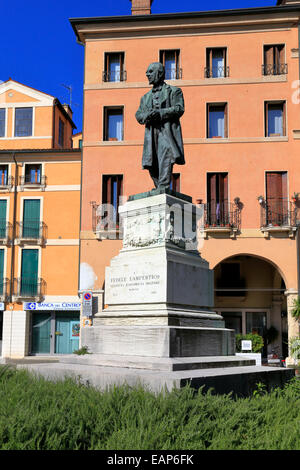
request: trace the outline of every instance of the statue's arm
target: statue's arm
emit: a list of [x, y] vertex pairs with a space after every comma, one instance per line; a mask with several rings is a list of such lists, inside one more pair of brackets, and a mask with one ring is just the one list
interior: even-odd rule
[[136, 119], [138, 122], [138, 123], [142, 125], [146, 123], [147, 118], [149, 114], [149, 110], [147, 110], [144, 104], [144, 99], [142, 96], [140, 103], [140, 105], [135, 115]]
[[171, 98], [171, 107], [162, 109], [160, 110], [161, 118], [164, 121], [171, 120], [175, 118], [179, 118], [183, 115], [185, 110], [183, 94], [181, 89], [179, 88], [178, 88], [172, 93]]

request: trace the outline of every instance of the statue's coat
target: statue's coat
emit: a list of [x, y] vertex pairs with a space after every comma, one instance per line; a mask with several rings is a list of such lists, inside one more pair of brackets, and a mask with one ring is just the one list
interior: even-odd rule
[[[182, 90], [179, 88], [163, 83], [161, 94], [161, 107], [160, 111], [161, 119], [161, 128], [164, 133], [167, 140], [172, 151], [172, 162], [181, 165], [185, 164], [183, 143], [182, 136], [181, 127], [179, 119], [184, 113], [184, 100]], [[141, 124], [146, 124], [145, 131], [143, 154], [142, 165], [144, 169], [151, 167], [153, 163], [153, 138], [152, 133], [153, 129], [151, 124], [146, 123], [146, 117], [153, 107], [152, 100], [152, 90], [151, 90], [142, 97], [138, 111], [136, 113], [136, 119]]]

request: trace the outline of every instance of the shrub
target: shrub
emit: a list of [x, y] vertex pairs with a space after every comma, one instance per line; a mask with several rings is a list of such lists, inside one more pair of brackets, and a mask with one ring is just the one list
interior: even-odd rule
[[80, 349], [76, 350], [73, 351], [73, 354], [79, 355], [92, 354], [88, 352], [88, 347], [86, 346], [82, 346]]
[[291, 312], [292, 317], [299, 321], [300, 319], [300, 299], [298, 296], [295, 300], [294, 298], [293, 307], [293, 308]]
[[245, 335], [241, 334], [236, 335], [236, 351], [238, 352], [242, 352], [241, 345], [242, 340], [251, 340], [252, 342], [252, 352], [257, 353], [261, 352], [263, 348], [264, 344], [264, 340], [263, 339], [260, 335], [250, 333]]
[[0, 376], [0, 450], [179, 450], [243, 450], [294, 450], [300, 448], [299, 420], [300, 394], [300, 379], [294, 379], [282, 389], [276, 389], [269, 393], [260, 384], [252, 397], [233, 399], [232, 395], [213, 395], [212, 392], [204, 393], [202, 389], [196, 392], [188, 387], [170, 392], [153, 393], [138, 387], [132, 388], [128, 386], [114, 387], [105, 391], [85, 386], [71, 379], [53, 382], [34, 376], [23, 370], [6, 370]]

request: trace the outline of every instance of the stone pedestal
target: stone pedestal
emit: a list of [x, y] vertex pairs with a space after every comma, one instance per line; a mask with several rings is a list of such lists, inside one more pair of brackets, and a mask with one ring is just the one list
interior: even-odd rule
[[88, 346], [91, 353], [159, 357], [227, 356], [235, 353], [234, 331], [225, 329], [223, 318], [211, 310], [213, 303], [213, 274], [206, 261], [202, 259], [197, 249], [197, 225], [202, 223], [203, 212], [201, 206], [193, 205], [190, 197], [168, 190], [156, 190], [133, 196], [120, 209], [123, 231], [123, 247], [118, 256], [112, 259], [110, 266], [106, 268], [105, 283], [105, 303], [107, 307], [97, 318], [97, 326], [83, 329], [81, 343]]

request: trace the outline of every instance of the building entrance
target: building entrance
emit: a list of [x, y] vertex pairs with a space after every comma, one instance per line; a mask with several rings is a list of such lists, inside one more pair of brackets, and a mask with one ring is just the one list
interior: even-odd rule
[[32, 316], [32, 330], [31, 353], [34, 354], [70, 354], [75, 350], [79, 348], [80, 316], [79, 312], [34, 312]]

